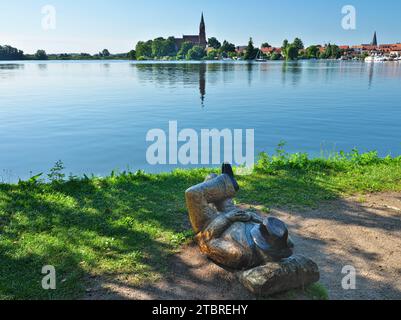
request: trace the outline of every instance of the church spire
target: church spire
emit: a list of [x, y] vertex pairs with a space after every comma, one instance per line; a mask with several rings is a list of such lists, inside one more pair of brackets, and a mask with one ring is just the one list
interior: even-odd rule
[[377, 35], [376, 31], [375, 31], [372, 44], [373, 46], [377, 46], [378, 44], [377, 39]]
[[202, 13], [200, 27], [199, 40], [199, 44], [204, 47], [208, 46], [207, 45], [206, 32], [206, 28], [204, 18], [203, 11]]

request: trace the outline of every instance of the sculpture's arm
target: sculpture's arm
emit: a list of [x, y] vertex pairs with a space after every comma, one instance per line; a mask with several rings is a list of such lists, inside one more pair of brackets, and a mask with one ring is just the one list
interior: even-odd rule
[[209, 241], [215, 238], [217, 238], [221, 236], [224, 232], [226, 230], [232, 225], [232, 222], [223, 214], [224, 215], [217, 216], [208, 226], [202, 233], [202, 236], [204, 240], [208, 242]]
[[249, 213], [238, 210], [236, 210], [228, 213], [217, 216], [206, 228], [202, 233], [203, 238], [205, 241], [209, 241], [213, 239], [218, 238], [235, 222], [248, 222], [251, 220], [251, 216]]

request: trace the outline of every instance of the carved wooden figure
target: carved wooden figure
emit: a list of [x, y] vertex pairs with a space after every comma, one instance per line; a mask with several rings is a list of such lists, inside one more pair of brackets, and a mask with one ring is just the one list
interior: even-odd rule
[[206, 255], [217, 264], [233, 271], [239, 271], [238, 276], [243, 285], [255, 294], [272, 294], [307, 285], [319, 280], [319, 271], [317, 265], [311, 260], [301, 256], [293, 256], [294, 245], [290, 239], [288, 229], [284, 222], [274, 217], [265, 217], [255, 212], [242, 210], [234, 205], [233, 199], [239, 190], [239, 186], [235, 179], [231, 165], [224, 163], [221, 175], [209, 175], [204, 182], [186, 190], [186, 200], [191, 223], [196, 235], [196, 239], [202, 253]]

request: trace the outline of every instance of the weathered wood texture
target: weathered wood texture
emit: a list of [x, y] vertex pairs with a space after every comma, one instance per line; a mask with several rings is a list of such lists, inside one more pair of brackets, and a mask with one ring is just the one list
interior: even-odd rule
[[302, 288], [319, 281], [320, 277], [319, 269], [316, 263], [306, 257], [299, 255], [295, 255], [278, 263], [271, 263], [243, 272], [238, 273], [238, 278], [243, 285], [255, 295], [264, 295], [268, 296], [298, 288]]

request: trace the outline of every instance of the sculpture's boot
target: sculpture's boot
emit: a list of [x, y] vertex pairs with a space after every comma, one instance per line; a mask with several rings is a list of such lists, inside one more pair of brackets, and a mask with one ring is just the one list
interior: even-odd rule
[[222, 203], [234, 197], [236, 193], [235, 187], [230, 176], [224, 174], [206, 181], [191, 188], [186, 191], [186, 200], [192, 226], [196, 233], [200, 232], [217, 214], [217, 209], [212, 207], [211, 204], [217, 204]]
[[[228, 212], [234, 210], [235, 210], [235, 206], [234, 201], [232, 198], [226, 200], [213, 203], [216, 208], [219, 212]], [[205, 182], [212, 180], [218, 177], [218, 175], [216, 174], [211, 174], [206, 177]], [[234, 189], [236, 189], [236, 190], [240, 188], [238, 187], [237, 189], [234, 184]], [[225, 173], [224, 171], [224, 167], [223, 169], [223, 173]]]
[[205, 182], [197, 185], [187, 190], [186, 194], [198, 193], [202, 194], [207, 203], [212, 203], [224, 201], [235, 197], [236, 193], [235, 187], [231, 179], [227, 174], [223, 174]]

